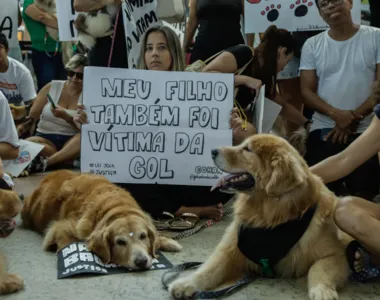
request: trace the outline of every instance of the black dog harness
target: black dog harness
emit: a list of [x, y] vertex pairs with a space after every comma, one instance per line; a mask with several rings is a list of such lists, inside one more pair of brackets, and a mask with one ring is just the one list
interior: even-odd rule
[[268, 277], [275, 277], [275, 273], [273, 268], [281, 259], [285, 257], [292, 248], [301, 238], [307, 229], [314, 215], [316, 209], [316, 205], [305, 212], [302, 217], [287, 222], [279, 225], [273, 228], [259, 228], [240, 226], [238, 236], [238, 248], [248, 259], [262, 267], [263, 274]]

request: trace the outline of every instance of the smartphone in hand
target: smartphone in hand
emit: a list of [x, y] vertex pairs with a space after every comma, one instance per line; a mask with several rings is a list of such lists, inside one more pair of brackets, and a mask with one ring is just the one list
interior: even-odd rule
[[54, 109], [56, 109], [56, 106], [50, 95], [50, 94], [47, 95], [48, 99], [48, 100], [53, 108]]

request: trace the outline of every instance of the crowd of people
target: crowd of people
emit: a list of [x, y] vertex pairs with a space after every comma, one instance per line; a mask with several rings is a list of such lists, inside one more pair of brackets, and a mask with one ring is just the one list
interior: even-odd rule
[[[236, 100], [244, 110], [248, 120], [247, 126], [242, 126], [244, 120], [236, 109], [232, 111], [230, 120], [234, 144], [238, 144], [258, 131], [252, 115], [252, 102], [261, 87], [265, 85], [265, 96], [283, 107], [279, 115], [284, 121], [285, 139], [301, 128], [307, 135], [305, 159], [315, 174], [319, 175], [330, 189], [338, 196], [352, 195], [364, 199], [342, 202], [337, 209], [335, 219], [338, 226], [361, 242], [363, 249], [372, 255], [374, 264], [380, 261], [380, 243], [373, 235], [380, 226], [380, 206], [375, 203], [380, 190], [380, 83], [380, 37], [379, 20], [380, 8], [377, 1], [370, 1], [372, 13], [371, 26], [354, 24], [351, 13], [353, 0], [314, 0], [320, 14], [329, 27], [327, 31], [290, 32], [272, 25], [260, 37], [259, 45], [254, 47], [254, 34], [243, 35], [240, 23], [245, 0], [191, 0], [185, 36], [182, 44], [174, 31], [165, 25], [151, 28], [145, 33], [138, 69], [178, 72], [184, 71], [188, 65], [218, 54], [203, 70], [203, 72], [235, 73]], [[85, 53], [76, 52], [64, 67], [60, 44], [46, 35], [46, 27], [58, 28], [57, 19], [43, 11], [31, 0], [24, 0], [22, 17], [31, 36], [33, 69], [38, 82], [36, 87], [30, 70], [12, 56], [7, 37], [0, 32], [0, 177], [4, 175], [1, 160], [17, 159], [21, 138], [43, 145], [43, 149], [22, 175], [77, 165], [80, 158], [80, 129], [88, 120], [82, 101], [84, 67], [89, 66], [128, 68], [127, 54], [123, 21], [120, 16], [114, 35], [97, 39], [94, 47]], [[122, 184], [157, 221], [158, 226], [168, 225], [168, 220], [177, 220], [169, 224], [174, 228], [182, 228], [189, 220], [204, 217], [218, 220], [223, 217], [223, 206], [229, 199], [228, 194], [212, 193], [204, 187], [165, 185]], [[87, 12], [99, 9], [113, 1], [100, 1], [74, 0], [74, 8], [79, 12]], [[363, 252], [357, 251], [358, 269], [365, 267], [362, 262]], [[111, 63], [109, 53], [113, 50]], [[121, 1], [113, 0], [119, 6]]]

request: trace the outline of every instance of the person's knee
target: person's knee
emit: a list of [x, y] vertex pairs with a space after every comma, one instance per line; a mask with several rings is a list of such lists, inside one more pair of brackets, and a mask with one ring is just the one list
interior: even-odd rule
[[334, 220], [336, 224], [340, 229], [354, 237], [362, 236], [368, 233], [366, 228], [363, 227], [363, 219], [367, 217], [368, 219], [368, 216], [363, 209], [360, 208], [360, 202], [358, 199], [351, 197], [346, 197], [341, 199], [338, 203], [334, 213]]

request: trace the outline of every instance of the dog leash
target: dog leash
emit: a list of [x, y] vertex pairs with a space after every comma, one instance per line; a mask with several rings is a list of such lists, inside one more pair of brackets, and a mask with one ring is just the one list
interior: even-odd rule
[[113, 56], [114, 44], [115, 42], [117, 29], [119, 18], [121, 6], [119, 6], [117, 13], [116, 19], [115, 21], [114, 30], [112, 38], [111, 50], [110, 51], [108, 63], [108, 67], [112, 66], [111, 65], [112, 57]]
[[[215, 299], [230, 294], [234, 291], [255, 280], [257, 277], [246, 275], [241, 279], [234, 284], [228, 287], [219, 290], [213, 291], [200, 291], [195, 294], [191, 299]], [[182, 264], [174, 266], [173, 268], [165, 272], [162, 276], [161, 281], [164, 287], [168, 290], [169, 285], [178, 277], [181, 272], [188, 270], [194, 269], [203, 264], [204, 263], [198, 262], [187, 262]]]

